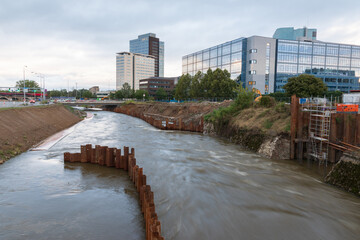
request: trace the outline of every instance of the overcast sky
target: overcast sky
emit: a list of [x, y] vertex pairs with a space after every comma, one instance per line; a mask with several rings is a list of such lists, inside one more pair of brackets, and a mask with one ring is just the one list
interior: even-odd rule
[[23, 78], [23, 66], [27, 65], [26, 79], [39, 80], [32, 72], [40, 72], [46, 75], [46, 88], [50, 90], [70, 87], [87, 88], [98, 84], [101, 90], [115, 89], [115, 52], [129, 51], [129, 40], [137, 38], [138, 35], [150, 32], [156, 33], [160, 40], [165, 42], [165, 76], [177, 76], [181, 74], [181, 56], [240, 37], [256, 35], [271, 37], [277, 27], [291, 27], [300, 28], [304, 26], [318, 29], [318, 40], [360, 45], [360, 0], [327, 1], [321, 0], [272, 0], [242, 1], [231, 0], [213, 1], [209, 0], [189, 1], [185, 0], [169, 1], [154, 0], [144, 1], [101, 0], [96, 1], [88, 0], [1, 0], [0, 5], [0, 87], [14, 86], [16, 81]]

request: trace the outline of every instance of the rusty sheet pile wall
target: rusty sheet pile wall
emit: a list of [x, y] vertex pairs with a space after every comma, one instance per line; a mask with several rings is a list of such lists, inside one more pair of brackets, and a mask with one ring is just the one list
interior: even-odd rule
[[145, 121], [155, 127], [159, 129], [166, 130], [177, 130], [184, 131], [199, 132], [203, 132], [204, 120], [202, 116], [200, 122], [195, 122], [191, 120], [185, 120], [185, 122], [182, 118], [176, 117], [169, 117], [163, 116], [156, 114], [146, 114], [137, 112], [135, 111], [136, 110], [119, 107], [115, 108], [114, 112], [120, 113], [128, 115], [139, 118]]
[[[343, 152], [350, 151], [360, 150], [360, 114], [354, 113], [338, 112], [334, 111], [329, 112], [331, 115], [329, 125], [330, 123], [329, 139], [325, 142], [329, 144], [329, 152], [327, 157], [327, 161], [332, 162], [337, 162], [343, 154]], [[290, 159], [296, 159], [300, 160], [304, 158], [310, 159], [311, 145], [309, 138], [310, 127], [309, 124], [311, 114], [303, 109], [299, 103], [299, 98], [292, 96], [291, 111], [291, 130], [290, 132], [291, 140]]]
[[129, 147], [124, 147], [122, 156], [120, 149], [97, 145], [93, 149], [91, 144], [88, 144], [81, 146], [81, 153], [74, 153], [64, 152], [64, 162], [77, 162], [98, 164], [102, 166], [113, 167], [127, 171], [130, 178], [133, 182], [139, 194], [139, 198], [142, 212], [144, 216], [146, 227], [146, 240], [161, 240], [165, 239], [161, 235], [161, 225], [159, 220], [155, 211], [154, 196], [150, 186], [146, 184], [146, 176], [143, 172], [143, 168], [141, 168], [136, 164], [135, 151], [133, 147], [129, 153]]

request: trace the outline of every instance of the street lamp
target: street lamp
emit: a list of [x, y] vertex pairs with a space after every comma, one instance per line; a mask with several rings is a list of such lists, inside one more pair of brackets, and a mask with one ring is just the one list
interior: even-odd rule
[[23, 91], [24, 97], [23, 101], [25, 106], [25, 97], [26, 99], [25, 94], [25, 70], [27, 67], [28, 66], [24, 66], [23, 69], [23, 74], [24, 86]]

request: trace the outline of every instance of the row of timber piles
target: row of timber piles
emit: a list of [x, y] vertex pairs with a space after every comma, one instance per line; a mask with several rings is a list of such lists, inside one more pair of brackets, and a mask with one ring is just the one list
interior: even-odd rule
[[202, 116], [199, 122], [195, 121], [189, 120], [184, 121], [182, 118], [176, 117], [170, 117], [164, 116], [157, 114], [144, 114], [142, 111], [141, 113], [133, 109], [118, 107], [119, 108], [115, 108], [114, 112], [120, 113], [139, 118], [150, 124], [155, 127], [162, 130], [177, 130], [184, 131], [199, 132], [203, 132], [204, 124], [204, 120]]
[[102, 166], [113, 167], [127, 171], [130, 178], [133, 182], [139, 194], [141, 210], [144, 216], [146, 227], [146, 240], [161, 240], [165, 239], [161, 235], [161, 225], [159, 220], [155, 211], [154, 196], [150, 186], [146, 184], [146, 175], [143, 174], [143, 169], [136, 165], [135, 151], [133, 147], [129, 153], [129, 147], [124, 147], [122, 156], [120, 149], [97, 145], [93, 149], [91, 144], [88, 144], [81, 146], [81, 153], [74, 153], [64, 152], [64, 162], [77, 162], [98, 164]]
[[[334, 110], [331, 111], [329, 135], [327, 143], [329, 144], [327, 161], [332, 162], [338, 162], [345, 151], [351, 151], [360, 150], [360, 114], [356, 113], [341, 113]], [[309, 155], [311, 151], [311, 144], [309, 138], [309, 131], [310, 113], [304, 110], [304, 109], [299, 102], [299, 98], [293, 95], [291, 102], [291, 124], [290, 135], [291, 139], [290, 148], [290, 159], [296, 159], [300, 160], [304, 158], [310, 159]]]

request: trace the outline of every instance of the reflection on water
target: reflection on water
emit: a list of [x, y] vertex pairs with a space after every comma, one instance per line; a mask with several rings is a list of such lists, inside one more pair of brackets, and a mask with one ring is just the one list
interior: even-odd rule
[[81, 144], [87, 143], [105, 145], [112, 147], [129, 146], [135, 148], [137, 161], [142, 166], [155, 194], [155, 201], [163, 233], [166, 239], [357, 239], [360, 234], [359, 223], [360, 199], [321, 182], [321, 177], [312, 170], [289, 161], [275, 161], [264, 159], [224, 140], [213, 138], [199, 134], [171, 131], [160, 131], [138, 119], [123, 115], [100, 111], [92, 120], [78, 124], [73, 132], [46, 152], [28, 152], [9, 161], [0, 167], [0, 223], [0, 239], [144, 239], [143, 220], [138, 206], [136, 190], [123, 171], [87, 164], [63, 164], [62, 155], [65, 151], [78, 152]]

